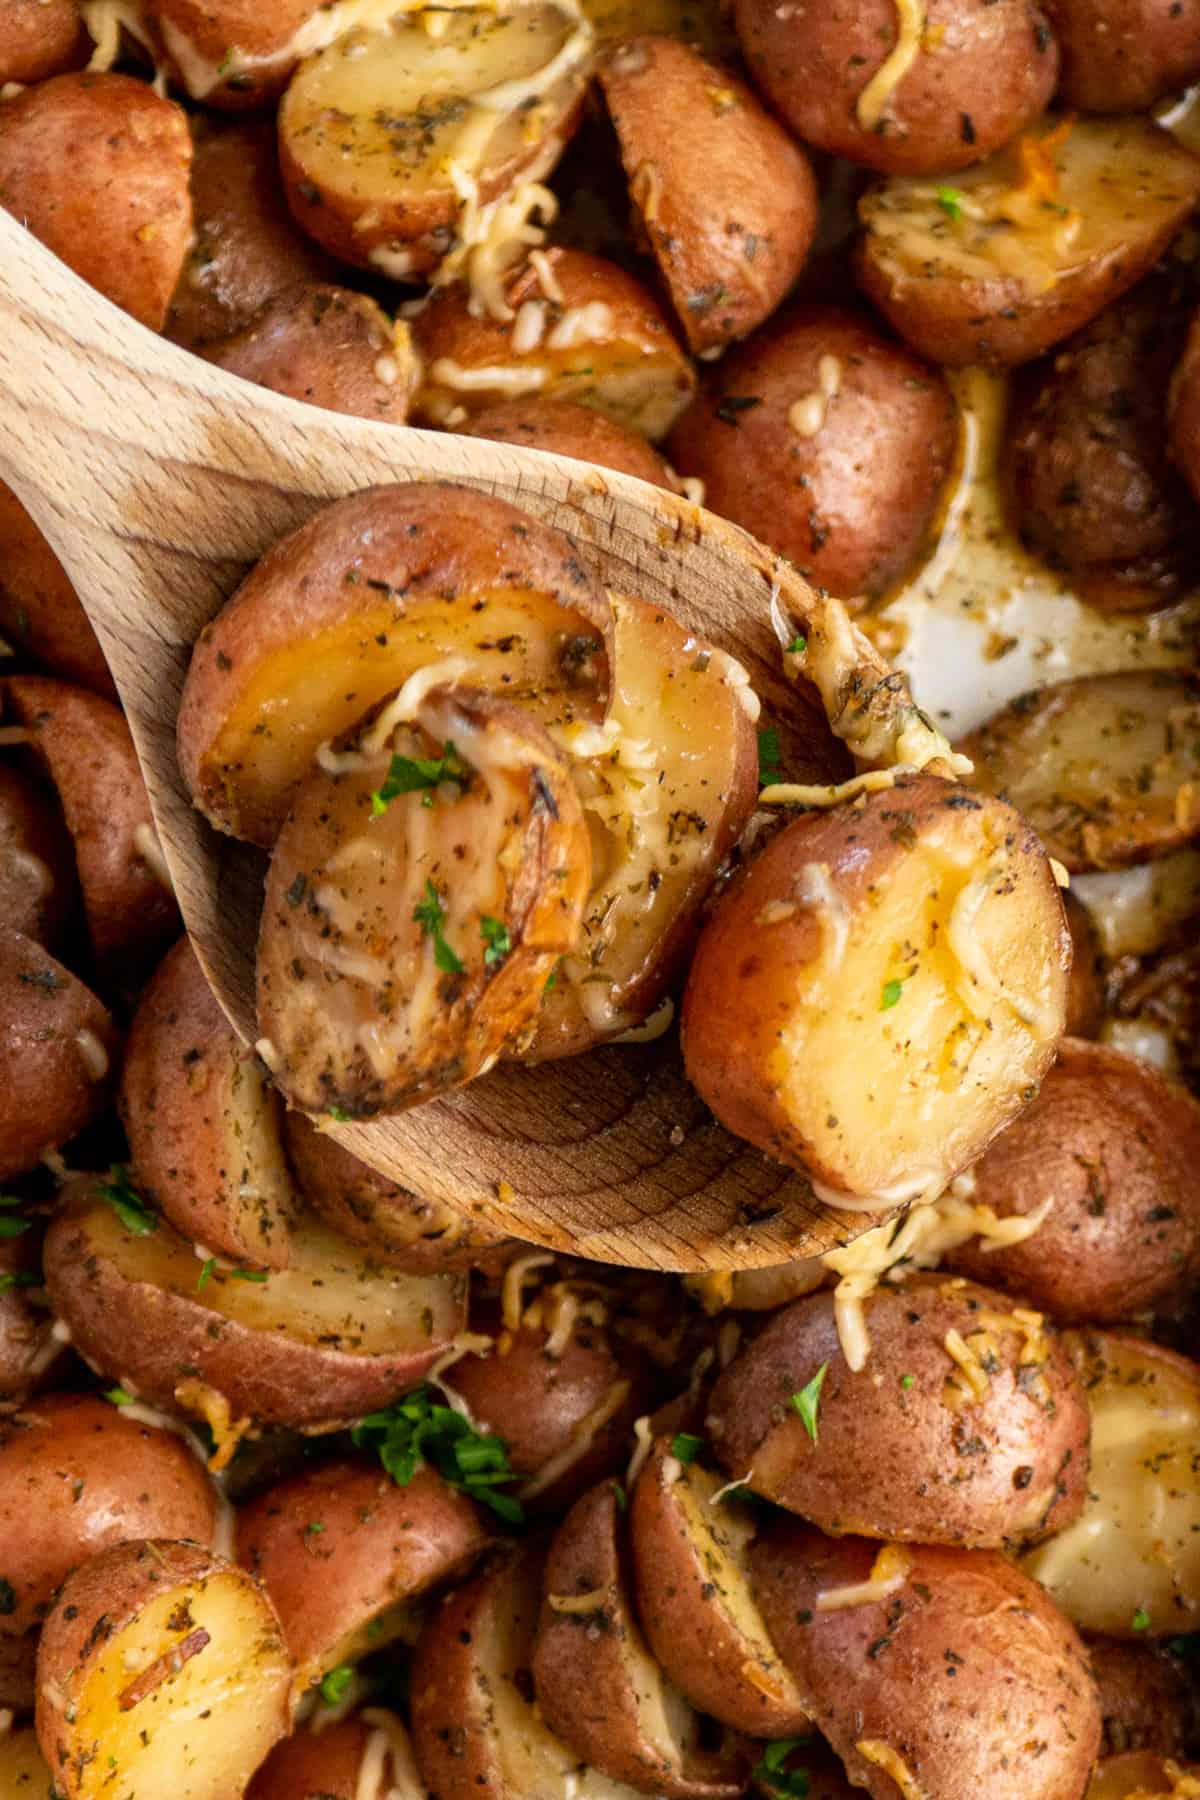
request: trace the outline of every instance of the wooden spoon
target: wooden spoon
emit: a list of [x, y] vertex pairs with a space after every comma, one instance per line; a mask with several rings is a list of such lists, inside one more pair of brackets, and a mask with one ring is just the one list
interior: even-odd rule
[[[808, 636], [808, 667], [837, 733], [874, 764], [891, 760], [900, 731], [916, 729], [911, 698], [836, 603], [819, 598], [790, 568], [729, 524], [639, 481], [558, 457], [437, 433], [377, 425], [293, 402], [230, 376], [148, 332], [97, 294], [0, 209], [0, 468], [63, 562], [105, 651], [133, 733], [168, 868], [195, 948], [220, 1003], [244, 1040], [255, 1040], [253, 961], [265, 863], [261, 853], [214, 833], [191, 806], [176, 764], [174, 720], [193, 640], [260, 553], [330, 499], [380, 482], [446, 478], [507, 497], [567, 532], [609, 585], [660, 603], [745, 664], [768, 713], [813, 729], [815, 690], [786, 680], [771, 612]], [[614, 1048], [534, 1069], [507, 1066], [445, 1099], [369, 1126], [332, 1127], [352, 1151], [403, 1184], [551, 1248], [636, 1266], [685, 1271], [760, 1266], [817, 1253], [858, 1233], [875, 1217], [825, 1208], [801, 1175], [777, 1165], [718, 1127], [687, 1083], [673, 1042]]]

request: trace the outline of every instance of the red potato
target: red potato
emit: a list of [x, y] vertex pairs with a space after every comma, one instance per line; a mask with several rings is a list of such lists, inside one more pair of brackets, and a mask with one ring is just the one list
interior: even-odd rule
[[191, 206], [188, 182], [192, 145], [183, 111], [131, 76], [87, 73], [57, 75], [0, 106], [0, 203], [85, 280], [152, 330], [161, 330], [183, 266], [191, 230]]
[[[32, 1394], [54, 1384], [68, 1350], [45, 1303], [41, 1272], [41, 1234], [35, 1220], [32, 1227], [11, 1238], [0, 1240], [0, 1414], [10, 1414], [27, 1402]], [[3, 1697], [3, 1683], [0, 1679], [0, 1707], [9, 1704]]]
[[0, 1632], [20, 1635], [41, 1623], [59, 1586], [71, 1571], [110, 1546], [151, 1537], [171, 1537], [212, 1544], [217, 1521], [216, 1492], [202, 1465], [178, 1436], [127, 1417], [110, 1402], [84, 1395], [48, 1393], [0, 1423], [0, 1567], [4, 1607]]
[[1108, 1757], [1147, 1750], [1182, 1759], [1196, 1745], [1200, 1726], [1200, 1700], [1187, 1659], [1156, 1644], [1127, 1643], [1095, 1637], [1087, 1642], [1089, 1659], [1100, 1697], [1103, 1719], [1102, 1755]]
[[10, 83], [35, 84], [77, 66], [83, 57], [87, 39], [80, 16], [73, 0], [8, 0], [0, 24], [0, 86]]
[[416, 1596], [461, 1576], [483, 1551], [488, 1539], [477, 1508], [430, 1468], [420, 1468], [407, 1486], [400, 1487], [374, 1462], [340, 1460], [307, 1470], [272, 1486], [238, 1511], [237, 1558], [263, 1585], [276, 1610], [296, 1669], [296, 1694], [318, 1684], [323, 1674], [391, 1641], [401, 1626], [403, 1610]]
[[1089, 112], [1131, 113], [1146, 110], [1156, 101], [1187, 87], [1200, 75], [1200, 9], [1194, 0], [1043, 0], [1059, 43], [1062, 63], [1058, 97], [1063, 105]]
[[344, 9], [316, 0], [272, 0], [268, 8], [252, 0], [138, 0], [139, 18], [174, 77], [191, 98], [212, 107], [237, 111], [262, 106], [281, 93], [300, 56], [314, 52], [346, 26]]
[[1066, 1025], [1067, 1036], [1089, 1039], [1098, 1037], [1104, 1021], [1106, 1005], [1106, 984], [1104, 960], [1099, 935], [1086, 905], [1069, 889], [1062, 894], [1065, 913], [1072, 940], [1072, 954]]
[[678, 488], [671, 469], [647, 439], [617, 423], [595, 409], [570, 401], [534, 397], [497, 402], [474, 414], [457, 429], [463, 434], [564, 456], [634, 476], [675, 493]]
[[1194, 926], [1188, 921], [1176, 937], [1132, 969], [1121, 983], [1114, 1005], [1114, 1016], [1107, 1028], [1115, 1045], [1124, 1042], [1133, 1054], [1145, 1054], [1137, 1048], [1148, 1042], [1166, 1050], [1169, 1065], [1194, 1087], [1200, 1064], [1200, 949], [1196, 944]]
[[534, 396], [586, 405], [623, 427], [657, 441], [667, 433], [687, 405], [695, 389], [695, 375], [657, 301], [641, 282], [611, 261], [580, 249], [555, 247], [538, 264], [521, 267], [505, 284], [501, 316], [480, 312], [463, 282], [440, 289], [413, 323], [415, 341], [425, 369], [416, 407], [418, 418], [452, 430], [501, 400]]
[[1168, 403], [1168, 427], [1170, 452], [1188, 484], [1194, 497], [1200, 500], [1200, 314], [1194, 314], [1182, 355], [1172, 375]]
[[297, 1206], [281, 1139], [283, 1107], [256, 1055], [239, 1041], [213, 996], [188, 939], [184, 938], [170, 951], [142, 995], [128, 1035], [118, 1099], [139, 1190], [186, 1237], [234, 1260], [280, 1269], [288, 1265], [288, 1231]]
[[7, 764], [0, 764], [0, 916], [10, 928], [49, 946], [60, 937], [73, 905], [75, 881], [71, 840], [50, 795], [26, 775]]
[[26, 748], [55, 787], [72, 844], [90, 940], [100, 966], [119, 973], [143, 969], [178, 930], [179, 918], [173, 895], [166, 885], [146, 792], [128, 726], [117, 707], [95, 695], [45, 677], [18, 675], [0, 680], [0, 702], [5, 722], [21, 728]]
[[154, 1539], [111, 1547], [68, 1576], [43, 1631], [38, 1657], [37, 1735], [65, 1800], [108, 1800], [115, 1791], [142, 1800], [172, 1792], [183, 1800], [226, 1800], [243, 1792], [253, 1771], [288, 1730], [290, 1667], [274, 1611], [258, 1586], [244, 1571], [193, 1544]]
[[1200, 1783], [1200, 1764], [1179, 1765], [1152, 1752], [1141, 1751], [1104, 1758], [1098, 1763], [1087, 1791], [1086, 1800], [1190, 1800]]
[[0, 481], [0, 631], [59, 676], [110, 699], [116, 696], [109, 669], [93, 630], [57, 557], [12, 490]]
[[1049, 862], [1033, 834], [1012, 810], [994, 801], [985, 806], [952, 784], [925, 775], [904, 778], [853, 803], [800, 816], [778, 833], [713, 908], [693, 960], [683, 1006], [683, 1050], [690, 1079], [724, 1124], [771, 1155], [808, 1171], [823, 1200], [881, 1208], [943, 1189], [1025, 1105], [1052, 1061], [1065, 1016], [1070, 941]]
[[348, 1719], [299, 1730], [274, 1749], [246, 1789], [247, 1800], [358, 1800], [365, 1784], [375, 1781], [374, 1792], [394, 1800], [425, 1800], [405, 1725], [393, 1712], [371, 1707]]
[[1058, 69], [1057, 46], [1042, 11], [1029, 0], [932, 0], [915, 15], [884, 0], [847, 5], [830, 0], [783, 12], [770, 0], [735, 0], [734, 21], [753, 78], [795, 133], [808, 143], [888, 173], [927, 174], [966, 167], [1010, 141], [1042, 112], [1053, 95]]
[[36, 1166], [43, 1153], [60, 1148], [100, 1115], [109, 1099], [119, 1039], [110, 1015], [95, 996], [36, 942], [0, 928], [0, 1080], [5, 1102], [0, 1114], [0, 1181]]
[[310, 771], [320, 744], [345, 730], [416, 672], [451, 657], [466, 662], [471, 684], [499, 690], [541, 719], [601, 717], [608, 693], [611, 609], [605, 593], [580, 564], [568, 539], [499, 499], [438, 483], [414, 483], [360, 492], [325, 508], [265, 555], [197, 641], [177, 721], [180, 764], [196, 804], [218, 828], [270, 846], [300, 781]]
[[703, 480], [706, 503], [788, 557], [809, 580], [848, 600], [876, 596], [914, 564], [927, 540], [941, 492], [953, 462], [958, 431], [955, 407], [941, 374], [883, 336], [859, 315], [826, 305], [795, 308], [725, 361], [676, 429], [669, 450], [679, 472]]
[[692, 353], [714, 353], [756, 329], [779, 305], [800, 274], [817, 228], [819, 207], [816, 182], [807, 156], [738, 76], [672, 36], [638, 36], [623, 43], [602, 62], [598, 79], [616, 132], [639, 233], [653, 254]]
[[858, 1539], [829, 1540], [799, 1521], [777, 1518], [751, 1549], [751, 1565], [758, 1601], [780, 1654], [809, 1698], [816, 1723], [842, 1759], [852, 1782], [878, 1800], [926, 1795], [935, 1800], [987, 1795], [990, 1800], [1030, 1800], [1030, 1765], [1035, 1756], [1037, 1800], [1079, 1800], [1100, 1744], [1100, 1709], [1084, 1648], [1072, 1628], [1037, 1586], [996, 1552], [877, 1545]]

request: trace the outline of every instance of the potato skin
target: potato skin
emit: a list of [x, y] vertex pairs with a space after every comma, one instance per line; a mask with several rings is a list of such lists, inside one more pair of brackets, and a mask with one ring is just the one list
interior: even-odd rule
[[893, 51], [899, 32], [896, 8], [887, 0], [828, 0], [783, 14], [771, 0], [735, 0], [734, 21], [753, 78], [795, 133], [806, 142], [881, 171], [918, 174], [955, 170], [977, 161], [1013, 138], [1046, 107], [1054, 91], [1058, 70], [1057, 47], [1041, 10], [1027, 0], [932, 0], [924, 10], [923, 40], [914, 63], [893, 89], [877, 125], [864, 125], [857, 114], [860, 97]]
[[1102, 1755], [1108, 1757], [1149, 1750], [1181, 1761], [1200, 1743], [1200, 1700], [1186, 1660], [1157, 1644], [1126, 1643], [1107, 1638], [1087, 1637], [1085, 1643], [1100, 1699], [1103, 1719]]
[[86, 1395], [54, 1392], [28, 1404], [21, 1412], [0, 1421], [0, 1566], [14, 1603], [0, 1618], [0, 1631], [18, 1635], [42, 1623], [58, 1586], [73, 1569], [112, 1545], [153, 1537], [185, 1538], [211, 1544], [216, 1523], [216, 1493], [201, 1464], [177, 1435], [133, 1421], [109, 1402]]
[[188, 182], [192, 145], [182, 108], [156, 95], [146, 83], [123, 74], [60, 74], [4, 103], [0, 113], [0, 202], [88, 283], [151, 329], [161, 331], [186, 255], [191, 228], [191, 203]]
[[[269, 6], [258, 5], [256, 0], [141, 0], [140, 10], [170, 62], [172, 37], [183, 39], [190, 54], [177, 71], [192, 97], [212, 107], [240, 110], [261, 106], [282, 91], [297, 59], [288, 49], [294, 35], [320, 8], [320, 0], [272, 0]], [[187, 82], [187, 67], [195, 57], [209, 65], [208, 79], [199, 84]], [[231, 47], [259, 65], [242, 69]], [[230, 68], [226, 75], [219, 74], [223, 64]]]
[[407, 325], [395, 327], [372, 299], [334, 285], [306, 285], [287, 289], [273, 296], [239, 333], [205, 348], [206, 359], [233, 374], [308, 404], [386, 424], [404, 424], [417, 375]]
[[100, 645], [60, 562], [37, 526], [10, 488], [0, 481], [0, 628], [9, 639], [48, 667], [55, 674], [107, 698], [115, 698], [115, 688]]
[[1103, 1045], [1067, 1038], [1031, 1107], [988, 1147], [974, 1168], [974, 1200], [1002, 1217], [1026, 1215], [1052, 1197], [1050, 1214], [1030, 1239], [987, 1252], [976, 1239], [947, 1256], [947, 1265], [978, 1280], [990, 1281], [1042, 1308], [1064, 1323], [1112, 1323], [1177, 1301], [1195, 1281], [1200, 1263], [1200, 1102], [1145, 1061]]
[[0, 85], [15, 82], [26, 84], [38, 83], [76, 66], [83, 58], [87, 40], [82, 21], [72, 0], [8, 0], [0, 24]]
[[1200, 7], [1195, 0], [1041, 0], [1058, 38], [1062, 61], [1058, 98], [1062, 105], [1088, 112], [1132, 113], [1145, 110], [1157, 100], [1188, 86], [1200, 75]]
[[[1011, 1300], [992, 1289], [930, 1275], [914, 1277], [899, 1288], [881, 1286], [862, 1303], [872, 1348], [866, 1367], [856, 1374], [849, 1369], [839, 1341], [832, 1293], [815, 1292], [774, 1315], [718, 1379], [710, 1399], [707, 1427], [715, 1453], [732, 1477], [751, 1473], [750, 1488], [832, 1534], [996, 1549], [1045, 1536], [1077, 1517], [1083, 1506], [1088, 1468], [1089, 1416], [1082, 1384], [1056, 1337], [1013, 1316]], [[953, 1330], [990, 1370], [982, 1398], [974, 1398], [945, 1345]], [[815, 1440], [789, 1401], [826, 1365], [828, 1371], [820, 1391]]]
[[652, 249], [692, 354], [715, 351], [748, 334], [769, 317], [798, 278], [816, 230], [819, 210], [815, 178], [807, 156], [739, 77], [675, 37], [644, 35], [627, 40], [603, 61], [598, 76], [616, 133], [641, 232]]
[[1099, 1035], [1105, 1017], [1106, 1003], [1105, 965], [1098, 932], [1086, 907], [1070, 889], [1063, 891], [1062, 899], [1072, 942], [1072, 955], [1067, 1007], [1066, 1036], [1094, 1039]]
[[775, 1518], [750, 1551], [757, 1598], [781, 1654], [811, 1701], [816, 1724], [844, 1761], [850, 1780], [878, 1800], [896, 1800], [904, 1789], [859, 1746], [884, 1745], [898, 1755], [918, 1793], [941, 1796], [987, 1795], [990, 1800], [1029, 1800], [1030, 1744], [1036, 1745], [1038, 1800], [1079, 1800], [1100, 1743], [1100, 1710], [1084, 1646], [1041, 1589], [998, 1553], [915, 1546], [900, 1552], [908, 1566], [904, 1584], [892, 1596], [824, 1612], [818, 1605], [821, 1593], [867, 1581], [880, 1546], [858, 1539], [829, 1540], [797, 1520]]
[[61, 1147], [101, 1114], [110, 1092], [118, 1049], [118, 1036], [110, 1015], [93, 993], [34, 941], [0, 927], [0, 1075], [5, 1101], [0, 1117], [0, 1181], [34, 1167], [44, 1151]]
[[1171, 455], [1182, 473], [1194, 497], [1200, 500], [1200, 311], [1193, 314], [1183, 352], [1171, 378], [1168, 408], [1168, 429]]
[[[357, 1800], [361, 1773], [374, 1730], [380, 1727], [384, 1716], [375, 1708], [331, 1725], [323, 1721], [320, 1730], [302, 1727], [277, 1746], [256, 1773], [246, 1791], [246, 1800]], [[399, 1718], [389, 1713], [386, 1728], [392, 1758], [383, 1767], [384, 1793], [394, 1792], [406, 1797], [420, 1792], [410, 1750], [402, 1763], [397, 1759], [396, 1744], [405, 1742], [405, 1729]]]
[[[55, 1320], [34, 1299], [27, 1282], [41, 1283], [41, 1234], [36, 1220], [33, 1227], [16, 1237], [0, 1241], [0, 1275], [16, 1277], [16, 1282], [0, 1295], [0, 1414], [11, 1414], [29, 1399], [30, 1395], [54, 1384], [68, 1349], [53, 1336]], [[0, 1708], [11, 1703], [3, 1698], [3, 1684], [0, 1676]]]
[[[670, 439], [670, 456], [681, 473], [703, 479], [707, 507], [743, 526], [792, 561], [809, 580], [848, 600], [878, 595], [913, 563], [926, 540], [941, 490], [952, 465], [958, 431], [956, 410], [941, 374], [886, 338], [858, 314], [825, 305], [793, 308], [749, 344], [725, 358]], [[813, 410], [814, 434], [801, 436], [788, 418], [798, 406]], [[825, 398], [821, 373], [835, 366], [837, 393]]]
[[669, 466], [646, 438], [621, 426], [597, 410], [573, 402], [533, 397], [496, 403], [473, 415], [459, 427], [460, 433], [568, 457], [633, 476], [673, 492], [677, 491]]
[[0, 762], [0, 916], [10, 928], [45, 945], [52, 945], [60, 936], [71, 909], [76, 887], [70, 838], [50, 796], [23, 773]]

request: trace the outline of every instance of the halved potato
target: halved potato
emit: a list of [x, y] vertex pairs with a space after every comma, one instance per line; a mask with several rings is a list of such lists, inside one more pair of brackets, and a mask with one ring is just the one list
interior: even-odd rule
[[49, 946], [60, 936], [74, 900], [75, 880], [71, 841], [52, 797], [35, 781], [14, 767], [0, 763], [0, 916], [9, 928]]
[[1061, 103], [1088, 112], [1130, 113], [1145, 110], [1157, 101], [1187, 87], [1200, 76], [1200, 10], [1194, 0], [1047, 0], [1046, 9], [1053, 21], [1062, 54]]
[[289, 1727], [290, 1666], [277, 1619], [261, 1588], [244, 1571], [195, 1545], [154, 1539], [115, 1547], [90, 1560], [68, 1578], [44, 1628], [38, 1656], [37, 1734], [57, 1785], [69, 1800], [158, 1800], [167, 1792], [186, 1800], [225, 1800], [242, 1793], [253, 1771]]
[[503, 316], [480, 310], [466, 284], [458, 283], [438, 291], [414, 321], [414, 337], [425, 371], [415, 408], [418, 418], [451, 430], [501, 400], [534, 395], [586, 405], [622, 426], [654, 440], [663, 437], [686, 407], [695, 389], [695, 376], [656, 299], [640, 281], [613, 262], [579, 249], [554, 247], [533, 263], [522, 267], [505, 283]]
[[263, 104], [281, 91], [300, 57], [311, 54], [338, 36], [361, 8], [313, 0], [272, 0], [267, 7], [254, 0], [137, 0], [140, 28], [148, 31], [172, 74], [193, 99], [211, 106], [238, 110]]
[[1200, 1628], [1200, 1471], [1195, 1450], [1200, 1423], [1200, 1367], [1149, 1341], [1110, 1332], [1067, 1333], [1067, 1344], [1080, 1369], [1092, 1415], [1092, 1456], [1086, 1505], [1077, 1521], [1023, 1557], [1022, 1566], [1042, 1584], [1074, 1624], [1118, 1638], [1144, 1639], [1173, 1636]]
[[670, 467], [645, 437], [617, 423], [593, 408], [570, 401], [533, 395], [529, 398], [495, 402], [456, 427], [461, 433], [556, 454], [628, 474], [675, 492], [680, 491]]
[[9, 83], [35, 84], [79, 64], [87, 41], [79, 13], [73, 0], [8, 0], [0, 25], [0, 87]]
[[[429, 274], [456, 248], [468, 263], [476, 253], [495, 281], [494, 251], [520, 256], [531, 210], [553, 211], [553, 200], [538, 185], [555, 165], [573, 126], [590, 71], [593, 31], [577, 10], [556, 0], [537, 0], [513, 10], [450, 8], [434, 33], [423, 18], [401, 11], [376, 30], [364, 22], [298, 66], [278, 111], [281, 167], [291, 209], [303, 228], [338, 259], [403, 280]], [[511, 220], [495, 217], [511, 199]]]
[[111, 699], [116, 693], [103, 652], [63, 567], [40, 530], [10, 488], [0, 481], [0, 629], [7, 638], [58, 675]]
[[1160, 1643], [1125, 1642], [1095, 1636], [1087, 1640], [1089, 1659], [1099, 1692], [1103, 1717], [1103, 1755], [1108, 1756], [1148, 1750], [1172, 1757], [1184, 1757], [1197, 1742], [1200, 1725], [1200, 1700], [1187, 1655], [1176, 1654]]
[[614, 682], [610, 710], [602, 728], [568, 726], [554, 735], [575, 752], [573, 774], [590, 830], [592, 873], [580, 940], [564, 957], [542, 1002], [535, 1035], [524, 1056], [536, 1061], [578, 1052], [639, 1025], [659, 1006], [694, 938], [697, 917], [722, 864], [741, 836], [757, 803], [759, 762], [755, 726], [759, 705], [739, 664], [688, 632], [661, 608], [614, 592]]
[[1200, 315], [1194, 313], [1182, 355], [1173, 373], [1168, 402], [1168, 423], [1171, 454], [1196, 497], [1200, 497]]
[[1022, 812], [1050, 852], [1072, 872], [1116, 868], [1175, 850], [1200, 834], [1200, 680], [1182, 671], [1127, 671], [1061, 681], [1019, 697], [977, 729], [959, 747], [976, 763], [971, 785], [980, 792], [1001, 795]]
[[943, 178], [891, 180], [867, 193], [858, 205], [866, 235], [857, 254], [857, 277], [874, 303], [916, 350], [943, 364], [1008, 365], [1030, 360], [1078, 329], [1151, 268], [1200, 199], [1200, 162], [1159, 128], [1140, 118], [1049, 121], [976, 167]]
[[91, 991], [36, 942], [0, 927], [0, 1079], [5, 1101], [0, 1113], [0, 1181], [34, 1167], [43, 1153], [60, 1147], [100, 1115], [110, 1095], [119, 1039], [110, 1015]]
[[1200, 1764], [1180, 1764], [1150, 1751], [1140, 1751], [1104, 1758], [1097, 1764], [1084, 1800], [1191, 1800], [1200, 1787]]
[[185, 1236], [231, 1259], [281, 1269], [288, 1265], [288, 1230], [297, 1206], [281, 1141], [282, 1105], [258, 1057], [239, 1040], [215, 1000], [187, 937], [170, 951], [142, 995], [130, 1029], [121, 1074], [119, 1102], [139, 1191]]
[[397, 1111], [473, 1079], [528, 1036], [557, 961], [576, 947], [591, 873], [588, 833], [566, 758], [519, 706], [466, 686], [430, 687], [423, 673], [334, 748], [300, 786], [272, 854], [257, 948], [257, 1022], [274, 1078], [293, 1104], [358, 1120]]
[[56, 1313], [66, 1320], [78, 1351], [112, 1379], [128, 1382], [151, 1402], [207, 1417], [221, 1441], [231, 1427], [248, 1423], [330, 1427], [351, 1421], [415, 1385], [465, 1324], [463, 1284], [455, 1277], [411, 1275], [388, 1270], [311, 1220], [299, 1224], [291, 1237], [289, 1267], [283, 1271], [243, 1271], [205, 1260], [163, 1220], [149, 1233], [132, 1232], [103, 1200], [80, 1196], [57, 1215], [47, 1235], [44, 1272]]
[[886, 1206], [941, 1191], [1025, 1105], [1051, 1061], [1064, 1024], [1070, 942], [1053, 873], [1035, 836], [1011, 808], [924, 774], [794, 821], [781, 830], [717, 904], [699, 941], [683, 1004], [683, 1047], [690, 1079], [724, 1124], [778, 1159], [806, 1169], [830, 1204]]
[[684, 1800], [731, 1800], [745, 1789], [745, 1765], [737, 1748], [713, 1751], [699, 1746], [699, 1720], [684, 1697], [674, 1689], [646, 1646], [635, 1616], [620, 1507], [614, 1486], [606, 1482], [576, 1501], [552, 1541], [543, 1577], [543, 1604], [531, 1665], [538, 1704], [549, 1727], [594, 1767], [644, 1793]]
[[1120, 986], [1114, 1005], [1114, 1014], [1105, 1027], [1105, 1040], [1136, 1055], [1147, 1057], [1195, 1087], [1195, 1079], [1200, 1070], [1200, 945], [1197, 941], [1194, 923], [1189, 922], [1173, 941], [1167, 943], [1160, 952], [1134, 967]]
[[256, 1774], [247, 1791], [247, 1800], [333, 1800], [359, 1800], [363, 1792], [389, 1800], [426, 1800], [405, 1726], [396, 1714], [381, 1708], [370, 1707], [353, 1717], [330, 1724], [327, 1720], [299, 1730], [274, 1750]]
[[773, 1739], [805, 1735], [810, 1722], [802, 1694], [776, 1652], [750, 1589], [746, 1552], [758, 1521], [748, 1510], [713, 1501], [726, 1482], [694, 1461], [686, 1464], [674, 1455], [671, 1438], [658, 1439], [638, 1478], [629, 1507], [639, 1617], [651, 1650], [665, 1672], [692, 1704], [736, 1730]]
[[541, 720], [601, 717], [608, 696], [611, 608], [601, 587], [581, 566], [567, 538], [499, 499], [440, 483], [413, 483], [359, 493], [329, 505], [265, 556], [197, 641], [177, 723], [180, 763], [196, 803], [217, 828], [270, 846], [285, 817], [295, 788], [312, 767], [320, 744], [345, 730], [416, 672], [454, 657], [467, 666], [455, 678], [502, 692]]

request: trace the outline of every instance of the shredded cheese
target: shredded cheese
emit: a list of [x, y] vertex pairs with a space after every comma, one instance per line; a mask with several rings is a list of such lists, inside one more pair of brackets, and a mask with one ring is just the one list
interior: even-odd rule
[[896, 41], [884, 62], [859, 94], [856, 107], [856, 117], [864, 130], [873, 131], [878, 128], [899, 84], [911, 68], [921, 50], [926, 21], [924, 11], [918, 0], [896, 0], [899, 30]]
[[138, 856], [169, 893], [174, 894], [174, 888], [169, 869], [156, 832], [152, 824], [144, 820], [135, 829], [133, 835], [134, 848]]
[[520, 1330], [523, 1321], [524, 1303], [524, 1285], [528, 1276], [538, 1269], [554, 1264], [555, 1258], [551, 1253], [536, 1252], [516, 1259], [508, 1265], [503, 1278], [501, 1294], [503, 1327], [513, 1335]]
[[728, 1495], [749, 1485], [753, 1477], [753, 1467], [750, 1467], [744, 1476], [730, 1481], [712, 1494], [707, 1501], [710, 1507], [721, 1503]]
[[616, 1414], [624, 1404], [631, 1390], [631, 1382], [626, 1379], [614, 1383], [603, 1401], [576, 1426], [567, 1445], [556, 1455], [548, 1460], [518, 1491], [518, 1498], [523, 1501], [533, 1499], [546, 1491], [589, 1453], [599, 1432]]
[[818, 384], [816, 389], [793, 403], [789, 408], [787, 416], [789, 427], [795, 435], [805, 439], [811, 439], [817, 436], [825, 425], [830, 403], [841, 392], [842, 364], [838, 358], [827, 354], [821, 356], [818, 362]]
[[861, 1739], [855, 1745], [857, 1752], [867, 1761], [881, 1768], [899, 1788], [903, 1800], [929, 1800], [927, 1792], [912, 1774], [898, 1752], [881, 1740]]
[[[373, 1729], [363, 1754], [354, 1800], [427, 1800], [426, 1790], [418, 1770], [407, 1732], [399, 1717], [380, 1707], [363, 1708], [360, 1717], [362, 1722]], [[375, 1789], [364, 1785], [364, 1770], [370, 1770], [370, 1779], [376, 1780]], [[385, 1789], [382, 1785], [385, 1779], [390, 1783]], [[391, 1768], [388, 1776], [387, 1764], [390, 1759]], [[377, 1764], [378, 1778], [373, 1772]]]
[[632, 1490], [652, 1449], [652, 1438], [649, 1415], [643, 1415], [635, 1419], [633, 1428], [635, 1440], [635, 1448], [626, 1471], [625, 1485], [628, 1490]]
[[761, 790], [758, 799], [759, 805], [768, 807], [794, 805], [810, 808], [830, 808], [865, 794], [891, 789], [899, 777], [917, 772], [905, 766], [899, 765], [893, 768], [866, 771], [838, 784], [832, 785], [823, 784], [817, 785], [782, 783], [772, 784]]
[[579, 1615], [597, 1611], [608, 1601], [609, 1589], [601, 1587], [578, 1595], [561, 1595], [551, 1594], [547, 1596], [547, 1603], [551, 1610], [566, 1615]]
[[188, 1378], [174, 1388], [174, 1397], [185, 1410], [199, 1413], [205, 1420], [213, 1434], [216, 1447], [207, 1465], [211, 1473], [217, 1474], [226, 1468], [235, 1454], [242, 1439], [252, 1432], [252, 1421], [248, 1416], [234, 1422], [229, 1401], [215, 1389], [195, 1378]]
[[889, 1598], [905, 1585], [912, 1568], [911, 1557], [898, 1545], [884, 1545], [876, 1556], [866, 1580], [823, 1591], [816, 1596], [814, 1605], [817, 1612], [831, 1612], [881, 1602]]

